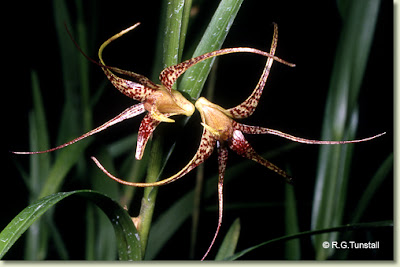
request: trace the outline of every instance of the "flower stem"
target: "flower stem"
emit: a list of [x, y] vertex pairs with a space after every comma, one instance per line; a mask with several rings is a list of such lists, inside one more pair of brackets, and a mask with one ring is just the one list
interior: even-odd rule
[[[165, 12], [166, 12], [164, 28], [160, 30], [164, 33], [162, 51], [162, 60], [161, 64], [163, 68], [177, 64], [182, 53], [184, 38], [186, 34], [187, 27], [185, 25], [188, 23], [183, 23], [183, 19], [189, 17], [186, 13], [190, 11], [190, 8], [186, 5], [191, 5], [191, 1], [181, 0], [173, 0], [168, 2]], [[141, 239], [142, 255], [145, 255], [149, 233], [151, 227], [153, 211], [155, 206], [158, 189], [157, 187], [149, 187], [144, 189], [144, 194], [142, 200], [139, 218], [140, 220], [138, 229]], [[158, 131], [156, 132], [153, 138], [148, 170], [146, 180], [147, 183], [156, 182], [162, 171], [163, 163], [166, 159], [163, 154], [163, 134]], [[156, 65], [153, 69], [158, 69]]]
[[[149, 233], [151, 227], [152, 217], [154, 210], [158, 189], [158, 187], [148, 187], [144, 189], [144, 190], [139, 217], [140, 221], [138, 229], [140, 235], [141, 241], [142, 255], [144, 255], [146, 250], [148, 237]], [[145, 181], [149, 183], [156, 181], [159, 175], [161, 169], [162, 155], [162, 135], [158, 135], [153, 139], [152, 144], [151, 151], [147, 176]]]

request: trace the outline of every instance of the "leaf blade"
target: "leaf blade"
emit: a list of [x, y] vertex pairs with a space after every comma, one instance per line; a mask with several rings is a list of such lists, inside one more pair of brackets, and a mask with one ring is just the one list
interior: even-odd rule
[[216, 261], [220, 261], [226, 259], [224, 258], [231, 257], [234, 253], [239, 239], [240, 231], [240, 220], [238, 217], [232, 224], [227, 233], [221, 245], [215, 258]]
[[[225, 39], [242, 4], [243, 0], [222, 0], [219, 5], [210, 22], [192, 57], [195, 57], [205, 53], [220, 49]], [[213, 64], [215, 57], [197, 64], [186, 71], [183, 75], [179, 87], [180, 91], [184, 92], [190, 95], [193, 99], [197, 99], [200, 95], [202, 89]]]
[[0, 234], [0, 260], [18, 239], [28, 228], [32, 224], [47, 211], [56, 204], [62, 200], [72, 195], [79, 195], [93, 202], [102, 209], [109, 218], [114, 228], [118, 241], [119, 258], [123, 260], [140, 260], [141, 256], [140, 239], [129, 215], [119, 204], [107, 196], [97, 192], [89, 190], [76, 190], [78, 191], [64, 192], [60, 192], [40, 199], [23, 210], [4, 228]]
[[[321, 140], [349, 140], [355, 138], [358, 122], [358, 96], [374, 33], [379, 7], [380, 0], [354, 0], [343, 8], [344, 23], [337, 50], [334, 65], [332, 72], [324, 118]], [[319, 155], [312, 213], [312, 229], [325, 228], [340, 225], [344, 212], [347, 194], [347, 187], [353, 151], [353, 145], [345, 145], [341, 146], [321, 146]], [[315, 237], [316, 259], [327, 259], [335, 250], [322, 248], [321, 242], [337, 240], [336, 233], [322, 234]]]
[[368, 229], [388, 227], [393, 227], [393, 221], [383, 221], [363, 223], [350, 224], [346, 225], [329, 228], [323, 229], [306, 231], [302, 232], [292, 235], [284, 236], [276, 238], [269, 240], [248, 248], [236, 253], [232, 256], [225, 260], [235, 260], [252, 251], [263, 246], [273, 243], [286, 241], [313, 235], [319, 235], [324, 233], [337, 232], [352, 231], [357, 230]]

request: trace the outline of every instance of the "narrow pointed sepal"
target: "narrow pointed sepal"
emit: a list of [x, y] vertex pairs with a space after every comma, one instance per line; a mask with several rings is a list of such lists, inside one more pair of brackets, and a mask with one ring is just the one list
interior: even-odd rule
[[140, 103], [135, 105], [128, 108], [118, 115], [100, 126], [86, 133], [81, 136], [61, 145], [44, 151], [28, 152], [13, 152], [11, 153], [18, 154], [39, 154], [51, 152], [65, 147], [77, 142], [85, 138], [102, 131], [109, 127], [122, 121], [136, 116], [144, 112], [145, 112], [144, 104]]
[[229, 147], [239, 155], [252, 160], [262, 165], [275, 172], [286, 179], [287, 182], [291, 183], [292, 178], [284, 171], [275, 165], [258, 155], [248, 142], [245, 139], [242, 132], [238, 130], [234, 130], [233, 133], [232, 138], [230, 142]]
[[107, 67], [108, 69], [120, 74], [128, 76], [134, 79], [139, 83], [147, 87], [154, 89], [158, 89], [158, 85], [154, 83], [149, 79], [143, 75], [135, 73], [131, 71], [129, 71], [114, 67]]
[[125, 95], [131, 98], [140, 102], [144, 102], [145, 101], [152, 95], [157, 92], [157, 90], [139, 83], [134, 82], [126, 79], [121, 78], [112, 73], [108, 68], [102, 67], [103, 70], [109, 80], [117, 90], [118, 90]]
[[206, 252], [202, 258], [201, 261], [202, 261], [206, 258], [213, 246], [219, 233], [222, 224], [223, 214], [223, 185], [226, 168], [227, 164], [228, 156], [228, 151], [227, 147], [223, 144], [220, 143], [222, 142], [217, 141], [218, 159], [219, 180], [218, 181], [218, 205], [219, 203], [218, 221], [217, 228], [214, 234], [214, 236]]
[[136, 154], [135, 156], [137, 160], [141, 160], [147, 143], [150, 137], [154, 131], [155, 129], [161, 122], [160, 120], [154, 119], [150, 113], [147, 113], [145, 117], [143, 119], [139, 128], [137, 140]]
[[101, 170], [109, 177], [119, 183], [130, 186], [141, 187], [151, 187], [164, 185], [175, 181], [182, 177], [201, 164], [212, 154], [216, 141], [213, 137], [211, 133], [204, 128], [199, 148], [198, 149], [195, 155], [188, 164], [177, 173], [170, 177], [156, 182], [150, 183], [141, 183], [129, 182], [121, 179], [108, 172], [94, 156], [92, 159]]
[[[243, 102], [239, 105], [235, 107], [228, 109], [227, 111], [231, 116], [233, 118], [237, 119], [246, 118], [252, 115], [258, 105], [260, 99], [267, 80], [271, 69], [274, 58], [268, 58], [265, 67], [261, 76], [258, 83], [250, 96]], [[278, 28], [277, 24], [274, 24], [274, 33], [272, 42], [270, 50], [270, 55], [274, 56], [276, 50], [278, 38]]]
[[207, 53], [194, 58], [189, 59], [181, 63], [166, 68], [160, 73], [159, 78], [162, 84], [166, 87], [168, 91], [172, 92], [172, 86], [181, 75], [189, 68], [200, 62], [213, 57], [235, 53], [243, 53], [241, 52], [257, 54], [265, 56], [275, 60], [283, 64], [293, 67], [296, 65], [288, 62], [266, 52], [257, 49], [246, 47], [237, 47], [235, 48], [227, 48]]
[[346, 144], [362, 142], [368, 141], [379, 137], [387, 133], [385, 132], [381, 133], [373, 136], [361, 139], [350, 140], [338, 141], [316, 140], [303, 138], [294, 136], [277, 130], [256, 126], [247, 125], [239, 123], [233, 121], [232, 126], [236, 129], [244, 133], [249, 134], [270, 134], [274, 135], [293, 141], [300, 143], [311, 144], [324, 144], [329, 145], [342, 144]]

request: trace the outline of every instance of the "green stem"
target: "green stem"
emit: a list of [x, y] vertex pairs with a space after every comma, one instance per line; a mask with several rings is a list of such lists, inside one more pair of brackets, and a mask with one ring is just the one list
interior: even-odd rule
[[[188, 18], [188, 14], [185, 14], [191, 10], [186, 6], [191, 5], [191, 1], [186, 2], [185, 0], [172, 0], [166, 5], [165, 28], [161, 30], [164, 32], [162, 49], [163, 51], [163, 62], [161, 63], [164, 68], [178, 63], [182, 53], [184, 38], [186, 34], [187, 26], [186, 28], [187, 22], [183, 22], [183, 18]], [[149, 233], [151, 227], [153, 211], [155, 206], [158, 189], [155, 187], [144, 188], [144, 194], [142, 199], [141, 208], [139, 216], [139, 232], [141, 240], [142, 255], [145, 255]], [[163, 136], [159, 130], [153, 139], [146, 182], [149, 183], [157, 181], [160, 175], [165, 158], [163, 155]], [[154, 69], [158, 69], [156, 65]]]
[[[151, 227], [152, 217], [154, 210], [158, 189], [158, 187], [149, 187], [144, 189], [144, 194], [142, 200], [140, 212], [139, 216], [140, 220], [138, 229], [141, 239], [142, 255], [146, 255], [145, 254], [149, 232]], [[146, 182], [150, 183], [156, 181], [159, 175], [161, 167], [162, 157], [162, 135], [158, 135], [153, 139], [152, 145]]]

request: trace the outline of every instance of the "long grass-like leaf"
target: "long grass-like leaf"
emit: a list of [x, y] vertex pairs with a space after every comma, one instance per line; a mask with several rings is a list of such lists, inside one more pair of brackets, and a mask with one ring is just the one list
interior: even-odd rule
[[52, 167], [47, 179], [46, 183], [42, 189], [39, 196], [41, 198], [59, 191], [66, 176], [71, 169], [77, 162], [85, 149], [90, 142], [84, 141], [64, 149], [58, 154], [54, 164]]
[[[44, 107], [42, 100], [39, 82], [39, 79], [36, 72], [32, 72], [31, 75], [32, 82], [33, 102], [33, 110], [31, 119], [30, 132], [31, 136], [30, 140], [31, 148], [30, 146], [31, 151], [34, 151], [46, 149], [49, 147], [49, 140], [46, 117]], [[34, 191], [31, 191], [31, 196], [34, 200], [38, 196], [40, 189], [43, 185], [45, 181], [44, 179], [48, 174], [51, 162], [51, 155], [46, 154], [39, 158], [37, 157], [30, 157], [30, 166], [31, 170], [30, 177], [30, 182], [29, 187]]]
[[232, 256], [234, 253], [239, 239], [240, 231], [240, 220], [238, 217], [233, 223], [229, 229], [220, 247], [216, 256], [215, 260], [219, 261]]
[[[89, 129], [91, 119], [89, 107], [89, 102], [87, 98], [88, 88], [88, 76], [87, 65], [79, 60], [79, 55], [65, 31], [65, 24], [72, 30], [70, 17], [64, 0], [53, 0], [55, 28], [59, 38], [59, 43], [61, 54], [61, 59], [64, 87], [65, 99], [59, 133], [59, 137], [56, 142], [62, 142], [74, 135], [82, 132], [83, 125]], [[84, 142], [82, 144], [51, 154], [34, 155], [30, 157], [30, 170], [29, 187], [31, 190], [31, 201], [41, 198], [59, 191], [65, 178], [71, 169], [78, 161], [88, 143]], [[61, 238], [58, 234], [57, 228], [52, 220], [51, 213], [46, 213], [45, 220], [40, 220], [33, 224], [29, 230], [26, 241], [25, 252], [25, 259], [37, 260], [44, 259], [47, 253], [47, 245], [49, 237], [53, 237], [60, 254], [66, 256], [64, 245]], [[50, 146], [46, 123], [45, 113], [41, 99], [37, 74], [32, 73], [32, 82], [34, 109], [30, 118], [30, 151], [36, 151], [48, 149]], [[81, 39], [85, 39], [85, 30], [80, 26], [79, 33]], [[79, 94], [80, 86], [84, 87], [86, 93]], [[82, 125], [78, 123], [82, 117], [85, 118]], [[86, 108], [80, 108], [82, 103], [86, 104]], [[80, 114], [82, 110], [86, 111], [85, 116]], [[62, 90], [56, 87], [51, 90]], [[83, 97], [86, 101], [81, 101]]]
[[61, 59], [61, 68], [63, 75], [64, 93], [65, 99], [60, 124], [60, 130], [58, 134], [57, 143], [63, 143], [72, 137], [82, 134], [82, 125], [78, 124], [83, 120], [80, 120], [81, 116], [81, 94], [79, 90], [81, 85], [80, 76], [80, 56], [70, 39], [65, 29], [65, 24], [72, 33], [74, 34], [69, 13], [66, 4], [64, 0], [53, 0], [54, 20], [59, 43]]
[[[113, 232], [108, 226], [109, 222], [108, 218], [97, 209], [95, 209], [92, 213], [93, 218], [87, 221], [87, 231], [94, 231], [94, 237], [85, 241], [89, 247], [89, 242], [94, 242], [95, 246], [93, 246], [91, 254], [93, 254], [93, 258], [97, 260], [115, 260], [115, 257], [117, 249], [117, 241]], [[91, 188], [96, 191], [104, 194], [115, 200], [120, 200], [119, 184], [115, 183], [111, 180], [101, 176], [101, 171], [93, 165], [90, 169], [91, 184]], [[115, 172], [115, 169], [113, 165], [112, 158], [105, 150], [99, 152], [99, 158], [106, 167], [111, 171]]]
[[[285, 187], [285, 222], [286, 234], [291, 235], [299, 232], [298, 218], [297, 211], [296, 199], [294, 189], [292, 185], [286, 184]], [[286, 242], [285, 247], [285, 258], [291, 260], [299, 260], [301, 257], [301, 250], [300, 241], [297, 239]]]
[[167, 8], [166, 22], [164, 38], [163, 53], [163, 68], [173, 65], [177, 64], [179, 61], [179, 55], [184, 48], [180, 47], [181, 43], [181, 36], [185, 36], [186, 33], [182, 33], [182, 18], [185, 4], [185, 0], [174, 0], [172, 1], [168, 1]]
[[388, 178], [388, 174], [393, 168], [393, 153], [391, 153], [384, 161], [374, 175], [370, 181], [359, 201], [357, 206], [353, 213], [352, 220], [353, 223], [359, 222], [360, 219], [366, 210], [372, 198], [377, 190], [386, 178]]
[[[82, 110], [82, 129], [86, 132], [92, 129], [92, 114], [90, 102], [90, 90], [89, 65], [89, 61], [85, 57], [81, 56], [77, 53], [78, 58], [79, 70], [79, 77], [80, 95]], [[84, 51], [88, 51], [87, 46], [87, 39], [88, 41], [87, 32], [87, 28], [84, 22], [83, 6], [82, 1], [75, 1], [77, 8], [78, 13], [76, 29], [77, 28], [78, 41], [81, 45], [81, 49]]]
[[[344, 23], [338, 47], [330, 83], [322, 131], [322, 140], [344, 140], [354, 139], [357, 128], [358, 112], [357, 100], [374, 32], [380, 1], [376, 0], [354, 0], [346, 6], [343, 16]], [[317, 176], [314, 196], [312, 216], [312, 229], [318, 229], [336, 226], [341, 224], [346, 202], [348, 181], [352, 155], [352, 145], [345, 145], [341, 146], [321, 146], [318, 163]], [[326, 259], [334, 252], [330, 249], [324, 249], [321, 245], [323, 241], [330, 241], [337, 240], [337, 233], [331, 233], [317, 236], [314, 241], [317, 259]]]
[[384, 228], [389, 227], [393, 228], [393, 221], [380, 221], [378, 222], [362, 223], [340, 226], [323, 229], [308, 231], [303, 232], [292, 235], [280, 237], [263, 242], [259, 244], [246, 249], [239, 252], [230, 257], [229, 257], [224, 260], [235, 260], [254, 250], [269, 244], [273, 243], [286, 241], [294, 239], [301, 238], [309, 236], [317, 235], [317, 236], [325, 233], [350, 231], [370, 229], [377, 228]]
[[[242, 4], [243, 0], [221, 0], [221, 1], [208, 26], [192, 57], [195, 57], [205, 53], [220, 49], [225, 39]], [[216, 58], [211, 58], [195, 65], [185, 72], [179, 85], [179, 90], [180, 90], [190, 95], [193, 99], [197, 99], [199, 96], [213, 64]]]
[[[30, 130], [30, 148], [32, 151], [45, 149], [49, 144], [49, 139], [45, 113], [44, 110], [39, 83], [39, 79], [36, 73], [32, 71], [31, 75], [32, 83], [33, 106], [33, 110], [30, 114], [29, 120], [30, 124], [29, 126]], [[45, 155], [41, 158], [37, 157], [30, 157], [30, 173], [27, 182], [28, 187], [30, 190], [30, 203], [37, 199], [41, 189], [46, 182], [46, 179], [50, 169], [51, 161], [51, 155]], [[29, 231], [26, 239], [25, 254], [25, 258], [30, 259], [43, 259], [47, 252], [47, 238], [48, 234], [47, 231], [41, 231], [46, 227], [40, 222], [36, 222]]]
[[62, 200], [72, 195], [79, 195], [95, 203], [108, 217], [114, 228], [115, 234], [117, 238], [119, 258], [122, 260], [137, 260], [141, 259], [140, 241], [135, 228], [129, 215], [124, 208], [107, 196], [97, 192], [89, 190], [77, 190], [79, 191], [61, 192], [40, 199], [20, 212], [6, 227], [0, 234], [0, 259], [4, 256], [11, 247], [26, 230], [26, 229], [52, 207]]

